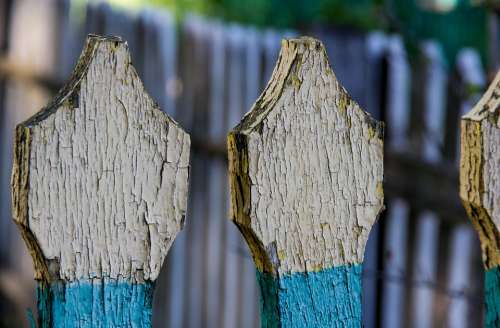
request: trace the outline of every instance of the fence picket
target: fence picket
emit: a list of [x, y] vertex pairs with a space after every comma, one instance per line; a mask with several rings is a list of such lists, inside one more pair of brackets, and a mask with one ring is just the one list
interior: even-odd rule
[[384, 277], [382, 293], [382, 306], [381, 321], [383, 327], [394, 328], [404, 326], [404, 311], [407, 301], [407, 291], [400, 278], [408, 275], [408, 268], [406, 268], [408, 248], [407, 242], [409, 233], [408, 229], [409, 223], [409, 204], [402, 199], [394, 199], [388, 205], [388, 209], [385, 224], [384, 244], [383, 261], [383, 273]]
[[16, 128], [12, 182], [13, 215], [33, 259], [38, 288], [39, 327], [150, 326], [153, 290], [164, 259], [177, 233], [182, 227], [186, 209], [190, 138], [184, 131], [158, 108], [146, 93], [131, 62], [127, 46], [121, 39], [89, 36], [77, 65], [68, 83], [46, 107]]
[[[243, 110], [248, 110], [253, 104], [262, 90], [261, 86], [262, 74], [261, 68], [262, 66], [262, 46], [259, 40], [261, 35], [255, 28], [249, 28], [246, 30], [245, 59], [246, 59], [244, 76], [245, 86], [245, 100], [243, 106]], [[257, 284], [255, 278], [255, 267], [250, 256], [245, 256], [243, 263], [243, 286], [242, 319], [243, 328], [253, 328], [257, 326], [259, 321], [258, 293]], [[232, 125], [227, 128], [231, 129]], [[247, 250], [246, 254], [250, 255]]]
[[428, 41], [421, 44], [422, 60], [424, 63], [422, 68], [423, 74], [421, 81], [424, 95], [423, 99], [424, 121], [424, 131], [422, 145], [423, 156], [425, 160], [435, 163], [441, 161], [444, 138], [446, 109], [445, 98], [445, 94], [447, 79], [447, 74], [443, 52], [437, 43], [432, 41]]
[[387, 97], [387, 111], [386, 118], [389, 140], [389, 148], [399, 151], [407, 150], [409, 139], [410, 101], [410, 82], [411, 73], [406, 53], [402, 39], [398, 36], [391, 36], [388, 41], [388, 85], [386, 97]]
[[361, 281], [362, 261], [369, 230], [383, 207], [382, 175], [383, 171], [383, 147], [381, 126], [352, 101], [331, 70], [323, 44], [311, 38], [283, 40], [278, 62], [268, 85], [251, 110], [228, 136], [229, 167], [231, 194], [231, 218], [243, 234], [251, 250], [257, 267], [261, 296], [261, 322], [263, 327], [284, 326], [290, 327], [301, 326], [329, 327], [341, 323], [346, 327], [357, 327], [361, 325]]
[[411, 309], [414, 325], [414, 327], [431, 327], [434, 319], [433, 314], [435, 303], [434, 297], [435, 293], [434, 286], [437, 286], [439, 231], [439, 218], [434, 212], [426, 211], [419, 216], [414, 247], [415, 251], [413, 267], [413, 273], [411, 279], [414, 283], [411, 292], [412, 296], [411, 305]]
[[[226, 31], [226, 37], [228, 41], [227, 52], [227, 112], [228, 124], [225, 131], [236, 124], [243, 114], [245, 109], [244, 104], [244, 86], [243, 84], [244, 64], [243, 60], [245, 35], [242, 27], [238, 25], [230, 25]], [[241, 306], [243, 294], [234, 292], [241, 287], [242, 267], [243, 261], [240, 252], [240, 248], [243, 243], [242, 238], [233, 225], [226, 224], [226, 250], [225, 277], [226, 281], [225, 296], [224, 321], [224, 327], [234, 327], [238, 326], [238, 320], [241, 316], [242, 310]]]
[[461, 124], [460, 192], [460, 196], [474, 227], [479, 235], [481, 246], [485, 271], [485, 298], [486, 310], [485, 327], [500, 327], [500, 179], [498, 179], [500, 158], [500, 73], [499, 70], [494, 80], [484, 95], [468, 114], [462, 117]]

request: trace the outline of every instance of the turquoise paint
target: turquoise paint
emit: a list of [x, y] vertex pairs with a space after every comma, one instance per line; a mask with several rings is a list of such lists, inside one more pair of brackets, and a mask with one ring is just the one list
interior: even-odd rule
[[318, 272], [298, 273], [274, 277], [270, 274], [257, 271], [257, 278], [259, 283], [261, 295], [261, 327], [267, 328], [282, 327], [331, 327], [358, 328], [362, 326], [361, 316], [362, 310], [361, 300], [362, 284], [362, 264], [330, 268]]
[[485, 327], [490, 328], [496, 328], [500, 327], [500, 266], [490, 269], [485, 272], [485, 298], [486, 310]]
[[39, 318], [38, 319], [39, 327], [45, 328], [54, 327], [76, 328], [105, 327], [122, 327], [145, 328], [151, 327], [152, 304], [154, 284], [150, 282], [139, 284], [120, 281], [106, 280], [100, 281], [78, 281], [69, 283], [57, 282], [48, 285], [42, 282], [39, 285], [37, 291]]

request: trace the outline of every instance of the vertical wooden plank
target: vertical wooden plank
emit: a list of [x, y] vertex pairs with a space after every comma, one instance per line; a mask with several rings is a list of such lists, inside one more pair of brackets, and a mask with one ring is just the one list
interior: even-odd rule
[[[461, 328], [471, 327], [471, 305], [470, 301], [467, 297], [469, 293], [469, 283], [471, 279], [471, 263], [472, 251], [470, 246], [473, 239], [473, 232], [465, 225], [459, 225], [452, 230], [451, 243], [451, 247], [449, 257], [450, 261], [446, 286], [448, 291], [448, 311], [445, 326]], [[496, 327], [499, 325], [486, 325], [486, 327]]]
[[422, 154], [424, 159], [429, 162], [439, 162], [442, 157], [442, 151], [444, 144], [445, 121], [446, 107], [446, 95], [447, 73], [444, 56], [439, 44], [432, 41], [428, 41], [421, 44], [422, 60], [424, 62], [422, 86], [424, 95], [423, 104], [424, 113], [423, 117], [425, 130], [422, 136], [423, 140]]
[[366, 79], [364, 85], [364, 97], [367, 111], [378, 120], [382, 119], [386, 103], [387, 73], [387, 60], [385, 60], [388, 40], [387, 35], [379, 31], [375, 31], [368, 34], [365, 38], [366, 55], [365, 55], [367, 64], [365, 68]]
[[[197, 180], [193, 180], [192, 188], [193, 192], [192, 210], [189, 214], [191, 219], [186, 231], [187, 239], [186, 255], [189, 260], [185, 264], [185, 273], [186, 277], [184, 291], [187, 295], [183, 321], [185, 327], [202, 327], [202, 314], [204, 299], [204, 283], [205, 265], [204, 261], [207, 211], [206, 197], [207, 189], [207, 164], [208, 157], [206, 153], [198, 151], [192, 155], [197, 160], [193, 162], [193, 170], [197, 176]], [[193, 29], [194, 42], [192, 67], [194, 76], [192, 81], [193, 95], [192, 109], [193, 113], [193, 122], [192, 133], [196, 140], [203, 140], [207, 125], [207, 119], [208, 113], [207, 108], [208, 88], [207, 79], [209, 66], [208, 49], [208, 31], [205, 19], [198, 16], [191, 16], [190, 23]]]
[[[365, 87], [363, 96], [365, 100], [367, 112], [371, 113], [375, 119], [380, 120], [385, 119], [386, 100], [387, 94], [387, 54], [388, 36], [379, 31], [374, 31], [365, 36], [365, 55], [367, 63], [365, 70], [366, 76], [364, 80]], [[363, 323], [366, 328], [372, 328], [378, 326], [381, 313], [382, 305], [379, 296], [383, 293], [380, 287], [382, 279], [378, 274], [384, 256], [380, 250], [383, 243], [383, 235], [386, 230], [386, 216], [382, 216], [371, 230], [366, 248], [365, 257], [363, 264], [364, 269], [363, 282]]]
[[[263, 49], [260, 42], [261, 34], [254, 28], [247, 28], [245, 31], [245, 64], [243, 78], [242, 78], [245, 85], [243, 109], [246, 110], [252, 107], [254, 101], [262, 90], [260, 81], [262, 80], [261, 73], [262, 75], [262, 53]], [[243, 289], [241, 294], [243, 299], [240, 312], [242, 316], [241, 321], [241, 328], [255, 328], [259, 323], [258, 300], [259, 300], [257, 283], [255, 277], [255, 266], [253, 262], [249, 251], [246, 244], [243, 242], [241, 247], [247, 250], [243, 257], [242, 280]]]
[[261, 83], [265, 86], [271, 77], [274, 68], [277, 60], [280, 48], [279, 47], [280, 42], [281, 38], [277, 31], [271, 30], [265, 30], [263, 33], [262, 40], [264, 51], [264, 61], [262, 78]]
[[89, 36], [77, 65], [69, 81], [46, 107], [16, 128], [12, 182], [12, 198], [13, 216], [32, 256], [38, 285], [38, 327], [150, 326], [153, 289], [164, 259], [176, 235], [183, 225], [187, 202], [190, 138], [180, 127], [158, 108], [146, 93], [131, 62], [126, 42], [116, 38]]
[[[11, 143], [10, 140], [10, 135], [3, 135], [3, 131], [8, 131], [7, 114], [6, 94], [7, 92], [7, 77], [0, 75], [0, 136], [2, 141], [0, 143], [0, 164], [3, 166], [8, 165], [6, 160], [10, 158], [9, 153]], [[5, 208], [8, 206], [8, 192], [1, 192], [4, 188], [0, 188], [0, 267], [6, 266], [9, 255], [9, 236], [11, 221], [7, 219], [9, 211]], [[12, 6], [13, 2], [10, 0], [0, 2], [0, 57], [6, 56], [8, 51], [9, 39], [12, 11]], [[7, 174], [0, 172], [0, 186], [6, 186], [8, 182]]]
[[[4, 121], [0, 127], [0, 135], [3, 145], [0, 150], [0, 166], [5, 169], [0, 170], [0, 242], [6, 265], [9, 270], [8, 277], [2, 275], [1, 283], [3, 288], [8, 285], [16, 286], [16, 293], [12, 294], [19, 300], [12, 299], [12, 304], [16, 305], [21, 318], [25, 319], [24, 313], [26, 308], [32, 306], [31, 296], [27, 304], [25, 295], [32, 295], [35, 289], [35, 285], [32, 280], [33, 272], [31, 261], [28, 253], [12, 221], [10, 191], [10, 168], [12, 161], [14, 128], [16, 123], [29, 117], [38, 106], [42, 106], [49, 96], [49, 92], [44, 88], [24, 80], [17, 80], [13, 77], [5, 82], [5, 101], [2, 109]], [[52, 77], [57, 70], [57, 55], [58, 51], [56, 35], [59, 20], [56, 13], [58, 9], [56, 2], [44, 0], [40, 1], [30, 0], [12, 2], [8, 39], [9, 43], [8, 51], [5, 55], [8, 61], [32, 75], [44, 78]]]
[[395, 199], [388, 204], [388, 212], [385, 223], [383, 262], [383, 269], [382, 302], [382, 309], [381, 322], [383, 327], [393, 327], [395, 328], [404, 326], [404, 309], [406, 305], [406, 292], [404, 283], [401, 278], [409, 275], [406, 267], [407, 257], [407, 247], [409, 219], [409, 205], [402, 199]]
[[177, 34], [175, 18], [171, 12], [164, 10], [154, 11], [153, 17], [158, 30], [158, 53], [160, 54], [161, 64], [160, 69], [161, 75], [161, 81], [159, 89], [159, 100], [160, 106], [166, 110], [169, 115], [176, 117], [176, 101], [179, 94], [179, 83], [176, 72], [177, 62]]
[[[419, 48], [419, 59], [416, 77], [416, 86], [415, 91], [417, 95], [414, 108], [417, 113], [413, 116], [421, 126], [414, 134], [418, 139], [411, 140], [418, 145], [423, 160], [429, 163], [437, 163], [441, 161], [443, 153], [445, 128], [447, 71], [444, 57], [440, 45], [433, 41], [424, 41]], [[409, 265], [411, 269], [409, 274], [413, 283], [409, 288], [408, 307], [409, 320], [414, 323], [415, 327], [428, 327], [434, 324], [435, 290], [438, 285], [437, 275], [438, 271], [439, 237], [439, 219], [434, 212], [425, 211], [416, 217], [414, 238], [413, 239], [412, 252]]]
[[8, 37], [10, 28], [12, 8], [13, 4], [13, 0], [4, 0], [0, 5], [0, 55], [4, 55], [8, 49], [9, 39]]
[[[244, 88], [243, 83], [244, 75], [244, 46], [245, 36], [243, 28], [235, 24], [227, 26], [226, 33], [226, 37], [228, 42], [227, 55], [227, 76], [228, 80], [227, 99], [227, 107], [228, 123], [226, 126], [226, 131], [236, 124], [243, 114], [245, 109], [244, 104]], [[225, 274], [226, 286], [225, 290], [224, 327], [235, 327], [240, 326], [242, 297], [244, 296], [241, 290], [242, 276], [241, 277], [243, 260], [240, 252], [240, 248], [243, 243], [242, 237], [236, 230], [234, 225], [226, 224], [226, 239]]]
[[361, 327], [361, 278], [363, 254], [369, 231], [383, 207], [383, 155], [382, 126], [360, 109], [338, 82], [329, 65], [324, 46], [318, 41], [311, 38], [283, 40], [281, 52], [270, 82], [251, 110], [228, 136], [229, 167], [231, 194], [231, 218], [238, 227], [248, 243], [255, 261], [261, 293], [261, 324], [265, 327], [334, 326]]
[[461, 117], [467, 113], [479, 100], [482, 97], [481, 92], [486, 88], [486, 77], [479, 54], [475, 49], [465, 48], [458, 53], [456, 63], [456, 67], [459, 77], [459, 108], [454, 111], [459, 115], [455, 117], [453, 128], [455, 133], [453, 142], [455, 147], [454, 157], [453, 159], [458, 163], [460, 159], [460, 143], [461, 139], [458, 133], [460, 125]]
[[142, 65], [143, 69], [142, 74], [145, 86], [149, 91], [154, 99], [160, 106], [166, 110], [164, 106], [164, 97], [165, 85], [162, 68], [163, 65], [162, 60], [163, 57], [159, 50], [159, 43], [161, 42], [161, 38], [159, 34], [158, 24], [153, 9], [147, 8], [141, 12], [140, 17], [142, 28], [142, 34], [140, 37], [142, 40], [141, 45], [141, 49], [143, 53], [143, 60]]
[[[224, 264], [223, 245], [223, 239], [224, 219], [226, 214], [225, 191], [227, 190], [225, 161], [212, 155], [208, 164], [209, 187], [208, 203], [208, 225], [206, 233], [209, 237], [206, 254], [208, 261], [205, 277], [207, 300], [204, 310], [204, 322], [206, 326], [222, 327], [223, 299], [222, 291], [224, 282], [221, 270]], [[224, 100], [225, 92], [224, 88], [225, 74], [225, 46], [226, 42], [223, 25], [219, 22], [213, 22], [210, 26], [210, 41], [208, 46], [210, 54], [209, 77], [210, 92], [208, 114], [208, 132], [207, 139], [213, 145], [222, 144], [225, 135]]]
[[[179, 72], [183, 86], [183, 92], [179, 104], [178, 102], [179, 109], [177, 117], [181, 124], [189, 130], [193, 128], [194, 106], [194, 85], [193, 80], [195, 57], [199, 40], [193, 16], [187, 16], [182, 25], [180, 31], [181, 35], [179, 44], [181, 56], [180, 57]], [[174, 244], [169, 260], [169, 266], [173, 269], [170, 273], [169, 280], [170, 292], [168, 297], [169, 301], [169, 308], [168, 315], [169, 319], [167, 327], [187, 327], [184, 318], [185, 308], [189, 307], [187, 291], [189, 287], [189, 281], [187, 275], [187, 264], [189, 257], [187, 254], [189, 237], [186, 229], [179, 237]], [[191, 217], [190, 212], [187, 216]]]
[[408, 143], [408, 131], [410, 112], [410, 70], [408, 61], [402, 39], [396, 35], [389, 38], [388, 53], [388, 76], [387, 103], [386, 123], [387, 123], [389, 147], [395, 150], [400, 151], [407, 149]]
[[110, 5], [104, 2], [97, 3], [95, 2], [88, 2], [86, 7], [85, 22], [85, 34], [104, 34], [105, 30], [105, 25], [106, 13], [108, 12]]
[[500, 70], [487, 91], [469, 113], [462, 117], [461, 128], [460, 192], [460, 196], [474, 227], [479, 235], [485, 271], [485, 296], [486, 312], [485, 327], [496, 327], [500, 325], [500, 181], [498, 177], [500, 158]]
[[496, 70], [500, 69], [500, 56], [497, 55], [500, 53], [500, 16], [497, 11], [491, 10], [488, 15], [488, 60], [489, 64], [488, 69], [489, 72], [493, 72]]
[[439, 242], [439, 218], [432, 212], [426, 211], [421, 214], [418, 219], [414, 250], [415, 249], [413, 266], [411, 278], [414, 282], [414, 286], [411, 291], [411, 308], [410, 310], [413, 314], [414, 327], [430, 327], [434, 325], [435, 293], [435, 288], [438, 284], [437, 278]]
[[[139, 41], [147, 36], [143, 30], [139, 29], [139, 25], [140, 19], [138, 15], [115, 7], [111, 7], [109, 4], [103, 3], [98, 6], [96, 16], [97, 21], [95, 26], [99, 31], [98, 33], [110, 36], [117, 36], [127, 40], [134, 66], [138, 68], [139, 74], [142, 78], [143, 56], [143, 44]], [[93, 17], [88, 17], [90, 25], [91, 24]], [[150, 85], [145, 86], [149, 90]]]

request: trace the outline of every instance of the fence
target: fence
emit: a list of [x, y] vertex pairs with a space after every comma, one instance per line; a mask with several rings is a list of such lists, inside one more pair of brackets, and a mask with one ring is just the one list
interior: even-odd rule
[[[152, 97], [191, 134], [193, 146], [190, 202], [185, 228], [174, 244], [157, 284], [153, 323], [159, 326], [258, 326], [258, 292], [253, 265], [244, 242], [236, 228], [225, 220], [228, 205], [226, 180], [225, 135], [251, 106], [269, 77], [276, 60], [280, 39], [296, 32], [263, 31], [190, 16], [177, 28], [169, 13], [145, 11], [135, 15], [117, 11], [105, 5], [89, 5], [84, 25], [70, 14], [70, 4], [62, 1], [40, 8], [42, 20], [38, 24], [54, 31], [63, 31], [62, 35], [36, 28], [38, 43], [16, 45], [16, 40], [26, 40], [20, 22], [31, 12], [27, 8], [35, 2], [11, 2], [8, 57], [14, 65], [4, 65], [4, 115], [1, 122], [5, 140], [11, 140], [12, 126], [42, 106], [49, 95], [37, 83], [26, 92], [27, 83], [19, 83], [18, 77], [31, 77], [54, 92], [71, 70], [86, 33], [117, 34], [129, 41], [133, 62]], [[473, 51], [464, 50], [457, 60], [456, 70], [447, 66], [439, 56], [439, 45], [432, 43], [422, 45], [422, 61], [412, 70], [399, 37], [378, 32], [366, 35], [335, 30], [318, 30], [313, 33], [324, 41], [338, 78], [356, 101], [376, 118], [387, 122], [385, 165], [385, 185], [387, 210], [370, 235], [364, 267], [363, 316], [367, 326], [377, 323], [397, 327], [408, 320], [424, 326], [427, 319], [456, 326], [480, 325], [482, 282], [476, 236], [464, 222], [465, 215], [457, 195], [458, 129], [459, 109], [467, 110], [476, 100], [467, 92], [472, 84], [484, 87], [484, 76]], [[31, 265], [26, 256], [10, 220], [8, 188], [2, 188], [2, 255], [3, 267], [15, 267], [11, 272], [29, 272]], [[32, 62], [32, 54], [46, 48], [46, 44], [52, 44], [53, 53], [27, 72], [11, 68], [29, 66], [19, 61], [27, 52], [25, 63]], [[6, 141], [0, 149], [9, 163], [11, 142]], [[32, 299], [31, 291], [23, 291], [24, 299], [19, 303], [26, 304]], [[8, 187], [9, 172], [3, 169], [1, 183]], [[5, 274], [7, 281], [16, 274]], [[16, 280], [13, 285], [26, 285]], [[21, 258], [24, 264], [15, 263]]]

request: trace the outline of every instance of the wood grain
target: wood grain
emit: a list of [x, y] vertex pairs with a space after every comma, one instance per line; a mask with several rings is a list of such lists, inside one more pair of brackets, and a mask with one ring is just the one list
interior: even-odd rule
[[32, 256], [38, 285], [37, 298], [38, 310], [37, 327], [151, 327], [153, 288], [164, 259], [176, 235], [183, 226], [187, 200], [189, 165], [190, 137], [172, 119], [162, 112], [147, 93], [132, 64], [127, 44], [119, 38], [90, 35], [69, 81], [46, 107], [16, 127], [12, 179], [12, 206], [14, 220], [17, 224]]
[[340, 85], [331, 69], [322, 43], [314, 39], [305, 37], [297, 39], [284, 40], [278, 61], [267, 87], [244, 118], [228, 135], [228, 149], [231, 195], [231, 218], [243, 234], [250, 248], [257, 267], [262, 299], [263, 326], [300, 326], [302, 317], [309, 326], [329, 326], [343, 322], [347, 327], [360, 325], [361, 264], [369, 231], [383, 207], [383, 127], [360, 108]]
[[479, 235], [481, 245], [485, 275], [486, 327], [498, 327], [500, 323], [500, 173], [500, 70], [491, 85], [483, 96], [470, 112], [463, 117], [461, 123], [461, 149], [460, 172], [460, 196], [472, 223]]

